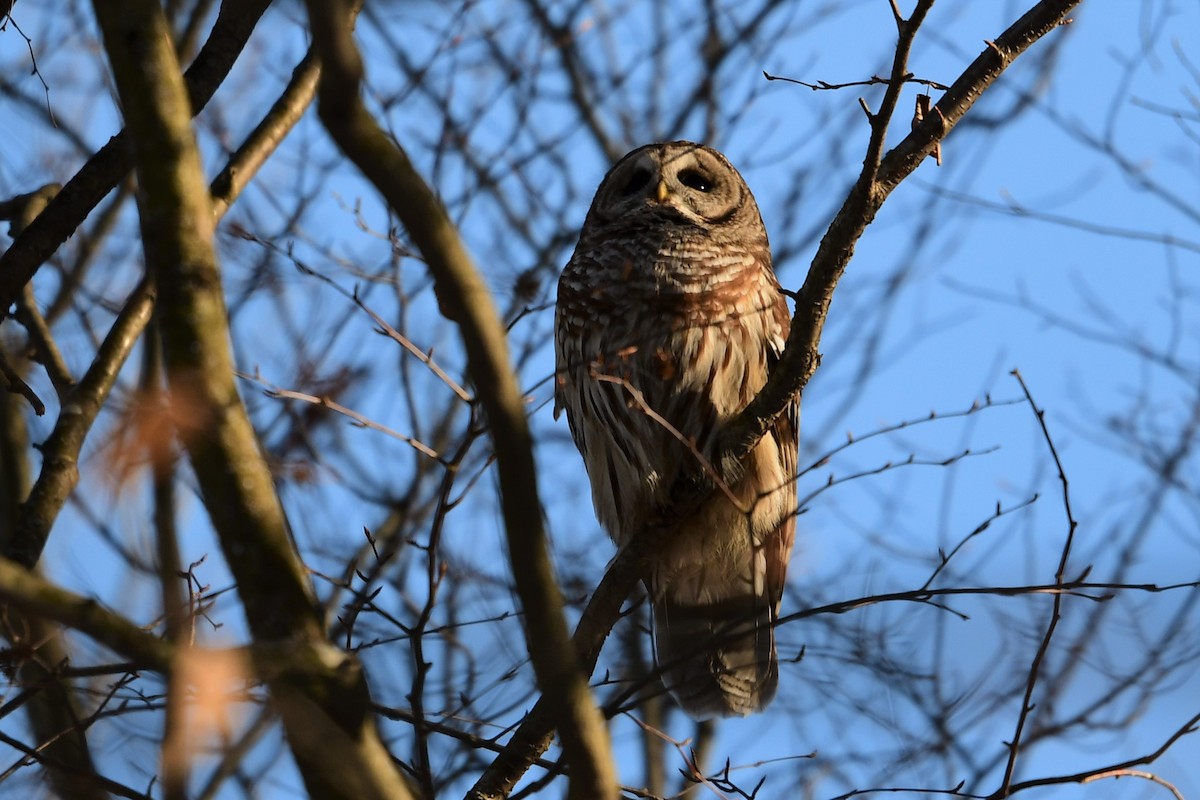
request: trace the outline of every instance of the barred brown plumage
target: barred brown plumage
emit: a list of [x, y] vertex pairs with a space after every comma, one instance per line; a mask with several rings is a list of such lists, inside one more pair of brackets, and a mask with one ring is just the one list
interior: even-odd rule
[[[769, 369], [783, 348], [789, 324], [788, 309], [772, 267], [766, 231], [753, 196], [737, 170], [717, 151], [688, 141], [649, 144], [620, 159], [601, 182], [583, 226], [578, 245], [559, 282], [555, 326], [556, 360], [556, 416], [563, 409], [588, 471], [597, 517], [619, 547], [632, 540], [664, 504], [673, 481], [714, 456], [720, 427], [743, 409], [765, 384]], [[773, 636], [793, 541], [797, 500], [795, 485], [799, 407], [798, 399], [749, 455], [741, 481], [707, 498], [656, 557], [646, 586], [654, 609], [655, 656], [666, 686], [686, 712], [698, 718], [746, 714], [762, 709], [774, 696], [779, 675]]]

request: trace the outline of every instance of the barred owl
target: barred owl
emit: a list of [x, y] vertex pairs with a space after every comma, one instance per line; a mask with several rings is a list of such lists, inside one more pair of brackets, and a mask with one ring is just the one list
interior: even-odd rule
[[[760, 390], [783, 347], [790, 316], [772, 267], [767, 235], [754, 198], [737, 170], [716, 150], [684, 141], [641, 146], [615, 164], [598, 188], [573, 255], [559, 281], [555, 323], [556, 369], [555, 417], [565, 409], [572, 436], [585, 461], [597, 517], [619, 547], [634, 539], [666, 503], [676, 477], [698, 470], [715, 456], [720, 428], [742, 410]], [[762, 709], [773, 697], [779, 680], [774, 631], [793, 540], [797, 501], [795, 486], [799, 406], [796, 401], [747, 457], [745, 475], [727, 491], [717, 490], [672, 533], [644, 579], [652, 607], [655, 657], [666, 687], [685, 711], [697, 718], [743, 715]]]

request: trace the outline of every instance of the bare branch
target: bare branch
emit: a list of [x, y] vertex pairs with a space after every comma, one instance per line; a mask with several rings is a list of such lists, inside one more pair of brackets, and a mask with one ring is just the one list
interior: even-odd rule
[[579, 800], [615, 797], [617, 789], [607, 734], [568, 640], [560, 596], [546, 546], [530, 437], [523, 402], [508, 358], [505, 329], [484, 284], [440, 203], [413, 167], [406, 154], [379, 127], [360, 101], [362, 65], [342, 9], [314, 0], [308, 4], [314, 40], [326, 64], [319, 90], [319, 114], [334, 140], [385, 197], [404, 224], [431, 271], [442, 313], [458, 325], [467, 353], [469, 369], [487, 417], [498, 465], [502, 504], [511, 565], [527, 623], [530, 652], [542, 692], [552, 707], [571, 771], [570, 796]]
[[1007, 794], [995, 793], [986, 800], [998, 800], [1032, 788], [1073, 783], [1086, 783], [1108, 777], [1118, 777], [1118, 773], [1143, 765], [1152, 764], [1182, 738], [1200, 731], [1200, 714], [1196, 714], [1172, 733], [1156, 750], [1141, 756], [1121, 762], [1077, 773], [1029, 780], [1011, 784], [1007, 789]]
[[235, 577], [251, 631], [259, 641], [288, 641], [298, 675], [281, 674], [270, 681], [298, 767], [312, 794], [333, 797], [403, 798], [410, 794], [387, 755], [366, 707], [369, 695], [363, 674], [351, 656], [336, 651], [325, 641], [311, 586], [294, 551], [270, 473], [236, 389], [222, 285], [212, 241], [213, 212], [190, 123], [191, 108], [160, 4], [155, 0], [130, 0], [120, 8], [98, 1], [96, 10], [131, 135], [140, 190], [138, 197], [145, 259], [160, 286], [161, 332], [171, 403], [188, 405], [191, 413], [175, 416], [179, 437], [188, 453], [213, 524]]
[[[967, 68], [938, 102], [933, 113], [881, 160], [883, 138], [900, 89], [890, 85], [883, 109], [873, 117], [871, 138], [862, 174], [835, 217], [821, 243], [796, 302], [796, 311], [785, 352], [761, 393], [723, 433], [723, 450], [733, 457], [726, 460], [726, 468], [735, 468], [742, 454], [748, 453], [794, 396], [801, 393], [820, 362], [818, 346], [834, 290], [854, 252], [854, 246], [894, 188], [917, 167], [1015, 58], [1059, 25], [1081, 0], [1043, 0], [1015, 22]], [[907, 74], [905, 54], [930, 3], [921, 3], [903, 27], [891, 80], [900, 80]]]
[[[1032, 697], [1053, 636], [1061, 618], [1062, 606], [1062, 594], [1055, 593], [1051, 614], [1042, 639], [1030, 666], [1014, 734], [1008, 746], [1009, 754], [999, 792], [1000, 796], [1009, 796], [1014, 778], [1017, 757], [1020, 750], [1022, 734], [1029, 715], [1033, 710]], [[1068, 480], [1046, 423], [1044, 410], [1038, 408], [1026, 383], [1018, 371], [1014, 369], [1012, 373], [1020, 385], [1030, 407], [1037, 419], [1045, 442], [1053, 459], [1062, 489], [1063, 503], [1067, 524], [1067, 528], [1055, 577], [1055, 585], [1062, 586], [1066, 581], [1066, 569], [1078, 523], [1074, 518], [1071, 506]]]
[[59, 418], [50, 436], [42, 445], [42, 468], [28, 497], [22, 505], [16, 526], [7, 537], [0, 537], [3, 555], [31, 569], [37, 563], [56, 519], [79, 480], [78, 458], [85, 440], [114, 386], [121, 369], [149, 320], [154, 301], [154, 292], [150, 280], [143, 280], [130, 295], [84, 376], [63, 400]]
[[[0, 258], [0, 318], [4, 315], [39, 268], [81, 224], [95, 206], [114, 188], [133, 166], [133, 156], [128, 135], [121, 131], [98, 151], [62, 189], [48, 206]], [[257, 22], [269, 4], [269, 0], [225, 0], [209, 38], [187, 72], [187, 85], [192, 115], [202, 110], [229, 72]]]
[[[815, 91], [831, 91], [860, 86], [890, 85], [891, 79], [873, 75], [870, 79], [864, 80], [832, 83], [822, 80], [811, 83], [801, 80], [784, 76], [772, 75], [763, 70], [763, 77], [769, 81], [780, 81], [800, 85]], [[943, 91], [950, 87], [929, 79], [918, 78], [910, 74], [902, 77], [902, 82], [922, 85]]]
[[173, 646], [158, 637], [146, 632], [120, 615], [101, 607], [96, 601], [76, 595], [52, 584], [20, 565], [6, 558], [0, 558], [0, 596], [6, 601], [20, 607], [27, 613], [40, 615], [64, 625], [81, 631], [120, 655], [133, 660], [142, 668], [165, 672], [170, 661]]

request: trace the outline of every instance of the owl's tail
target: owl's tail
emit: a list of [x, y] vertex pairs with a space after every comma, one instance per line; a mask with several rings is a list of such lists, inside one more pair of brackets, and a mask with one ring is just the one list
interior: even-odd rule
[[778, 667], [773, 627], [779, 606], [760, 593], [752, 592], [706, 604], [685, 604], [671, 598], [668, 592], [653, 601], [655, 655], [665, 686], [685, 712], [697, 719], [746, 715], [763, 709], [774, 697], [778, 682]]

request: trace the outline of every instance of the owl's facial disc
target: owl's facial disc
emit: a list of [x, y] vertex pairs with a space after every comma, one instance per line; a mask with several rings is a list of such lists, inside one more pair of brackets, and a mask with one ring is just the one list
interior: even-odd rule
[[717, 153], [705, 147], [686, 142], [667, 142], [643, 147], [631, 153], [610, 172], [595, 199], [593, 209], [597, 220], [619, 225], [642, 219], [652, 224], [660, 222], [689, 225], [708, 230], [727, 223], [748, 203], [753, 201], [736, 171]]

